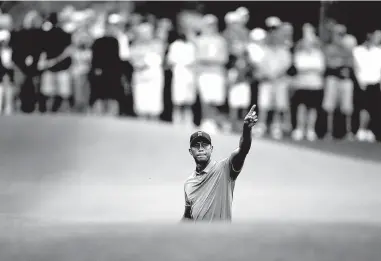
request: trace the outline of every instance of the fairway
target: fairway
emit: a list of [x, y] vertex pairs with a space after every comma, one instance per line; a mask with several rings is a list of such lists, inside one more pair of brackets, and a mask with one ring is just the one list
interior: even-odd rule
[[[378, 192], [381, 185], [381, 161], [346, 156], [307, 146], [295, 146], [287, 142], [275, 142], [267, 140], [254, 140], [243, 170], [236, 183], [233, 205], [233, 225], [177, 225], [184, 209], [183, 184], [194, 168], [194, 162], [188, 152], [190, 134], [193, 130], [162, 123], [151, 123], [128, 119], [97, 118], [76, 116], [23, 116], [1, 117], [0, 145], [0, 260], [232, 260], [236, 257], [240, 260], [250, 260], [256, 255], [262, 260], [328, 260], [349, 261], [380, 260], [381, 231], [379, 226], [381, 219], [381, 198]], [[238, 145], [239, 135], [213, 135], [214, 159], [226, 157]], [[378, 144], [371, 144], [373, 150], [379, 153]]]

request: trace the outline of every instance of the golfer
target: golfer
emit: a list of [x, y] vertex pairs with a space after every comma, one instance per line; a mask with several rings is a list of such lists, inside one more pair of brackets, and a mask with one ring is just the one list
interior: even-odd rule
[[250, 149], [252, 138], [251, 130], [258, 119], [255, 110], [256, 105], [253, 105], [249, 112], [244, 119], [242, 135], [239, 146], [229, 157], [217, 162], [211, 159], [213, 148], [210, 135], [202, 131], [198, 131], [191, 135], [189, 152], [193, 157], [196, 164], [196, 168], [192, 175], [187, 179], [184, 186], [185, 196], [185, 211], [182, 220], [195, 222], [204, 221], [208, 222], [219, 221], [231, 222], [232, 212], [232, 204], [235, 181], [242, 169], [246, 157]]

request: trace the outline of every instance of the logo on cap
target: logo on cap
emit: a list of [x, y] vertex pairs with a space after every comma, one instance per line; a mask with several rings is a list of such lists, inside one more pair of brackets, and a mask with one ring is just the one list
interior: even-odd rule
[[202, 132], [200, 130], [198, 133], [198, 136], [202, 136]]

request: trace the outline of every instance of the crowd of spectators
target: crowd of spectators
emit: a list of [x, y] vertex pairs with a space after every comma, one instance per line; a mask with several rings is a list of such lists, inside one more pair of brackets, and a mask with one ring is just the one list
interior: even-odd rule
[[[322, 41], [319, 37], [315, 26], [306, 22], [303, 26], [301, 39], [295, 40], [293, 34], [293, 25], [276, 17], [267, 17], [264, 28], [247, 28], [250, 11], [242, 6], [219, 18], [211, 14], [203, 14], [193, 11], [180, 12], [176, 20], [115, 10], [105, 11], [90, 9], [77, 10], [72, 6], [67, 6], [59, 12], [44, 15], [35, 10], [30, 11], [25, 15], [21, 28], [16, 28], [10, 15], [1, 13], [0, 20], [1, 62], [0, 113], [7, 116], [16, 113], [68, 113], [122, 116], [133, 116], [148, 120], [162, 120], [164, 112], [169, 108], [172, 124], [191, 126], [195, 124], [195, 114], [200, 114], [199, 127], [210, 132], [234, 132], [240, 130], [242, 118], [253, 103], [257, 105], [260, 120], [253, 133], [259, 137], [267, 135], [278, 140], [289, 134], [295, 140], [307, 139], [313, 141], [317, 139], [316, 126], [319, 113], [326, 112], [327, 128], [325, 138], [331, 139], [333, 135], [334, 114], [337, 109], [345, 116], [345, 139], [372, 142], [381, 138], [381, 31], [375, 30], [368, 33], [365, 41], [360, 42], [352, 35], [348, 34], [344, 24], [331, 23], [329, 41]], [[353, 111], [359, 111], [359, 128], [353, 128]], [[225, 27], [220, 31], [219, 19], [223, 19]]]

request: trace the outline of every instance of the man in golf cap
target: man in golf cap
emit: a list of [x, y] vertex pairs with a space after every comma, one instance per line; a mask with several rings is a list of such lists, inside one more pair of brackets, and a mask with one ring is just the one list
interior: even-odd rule
[[202, 131], [198, 131], [191, 135], [189, 152], [193, 157], [196, 164], [196, 168], [192, 175], [187, 179], [184, 186], [185, 198], [185, 211], [183, 216], [183, 220], [196, 222], [203, 221], [209, 222], [218, 221], [230, 222], [232, 215], [232, 204], [235, 182], [242, 169], [246, 157], [250, 149], [252, 138], [251, 130], [257, 121], [257, 116], [255, 110], [256, 105], [253, 105], [249, 112], [244, 119], [242, 135], [240, 139], [239, 147], [233, 151], [230, 156], [220, 161], [215, 161], [211, 159], [213, 148], [210, 135]]

